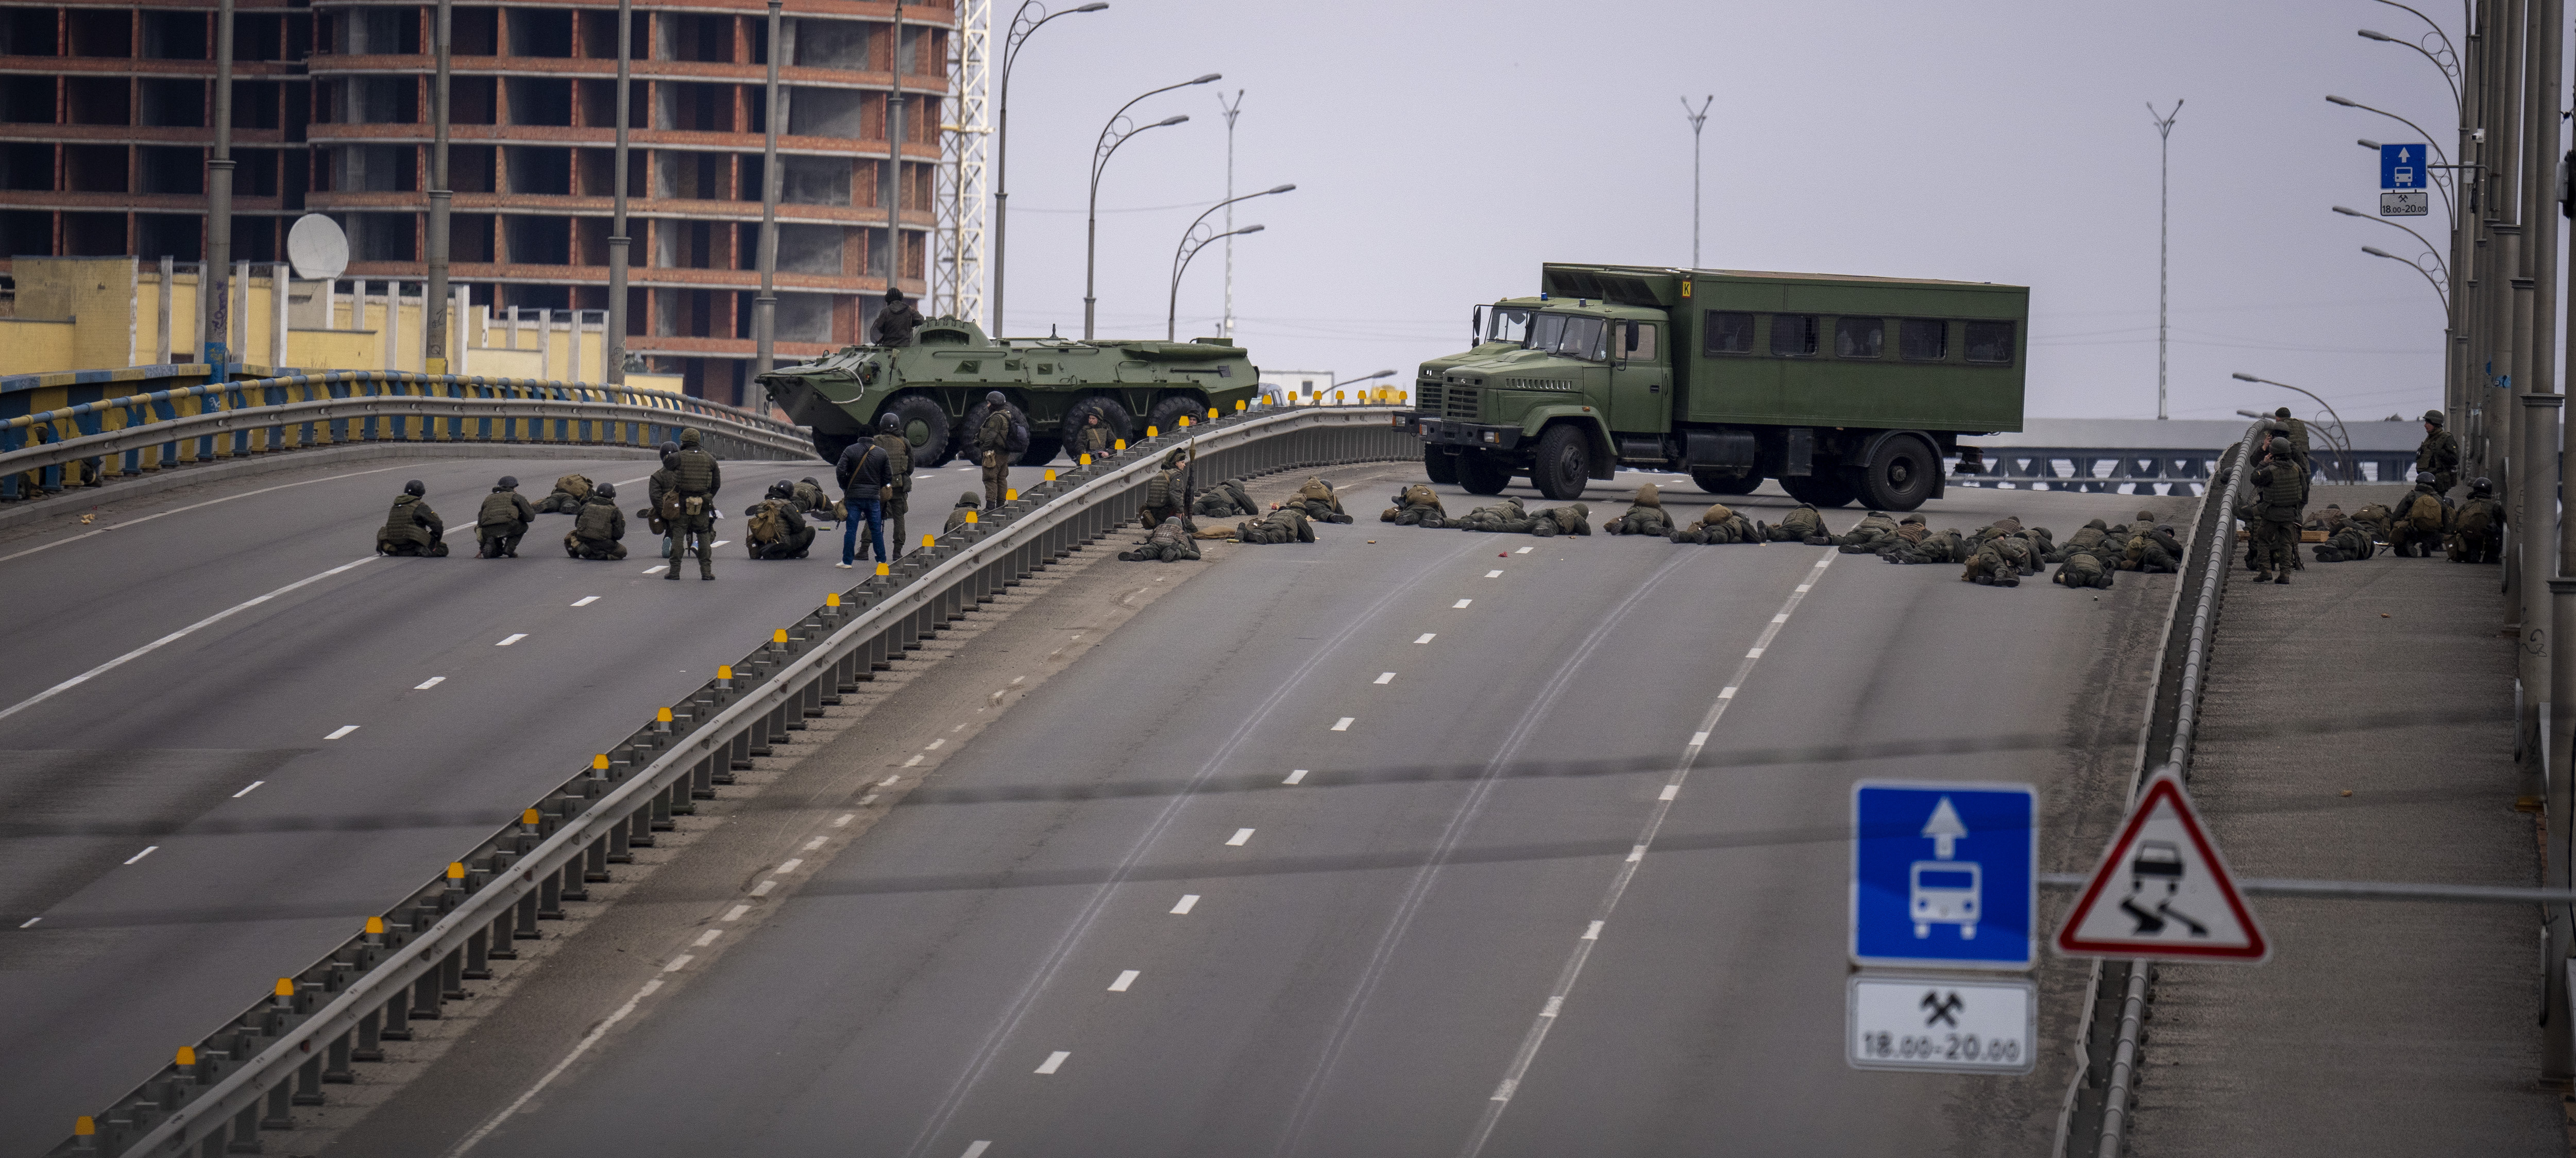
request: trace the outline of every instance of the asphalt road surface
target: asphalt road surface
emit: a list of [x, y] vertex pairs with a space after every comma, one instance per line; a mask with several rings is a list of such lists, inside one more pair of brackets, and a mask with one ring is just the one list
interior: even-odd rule
[[[673, 699], [854, 580], [832, 567], [839, 540], [828, 530], [805, 561], [751, 563], [737, 542], [719, 549], [717, 583], [660, 581], [657, 541], [631, 512], [642, 505], [650, 460], [404, 460], [268, 474], [104, 506], [88, 526], [72, 515], [0, 537], [0, 576], [12, 613], [0, 676], [0, 1043], [0, 1154], [35, 1154], [251, 1003], [278, 977], [303, 968]], [[569, 517], [542, 514], [514, 560], [476, 560], [471, 521], [496, 476], [514, 474], [533, 503], [571, 471], [618, 483], [630, 514], [627, 562], [573, 562], [560, 550]], [[378, 559], [371, 546], [392, 497], [417, 477], [451, 529], [450, 558]], [[717, 538], [735, 539], [769, 479], [829, 475], [823, 464], [731, 463]], [[924, 472], [912, 531], [936, 530], [954, 491], [979, 485], [973, 468]]]
[[[411, 1097], [366, 1123], [384, 1153], [700, 1155], [1526, 1155], [1692, 1153], [2039, 1153], [2052, 1138], [2082, 968], [2044, 961], [2043, 1063], [2027, 1078], [1856, 1072], [1843, 1063], [1848, 789], [1863, 776], [2036, 782], [2048, 817], [2117, 804], [2143, 715], [2146, 666], [2174, 578], [2126, 575], [2113, 592], [1961, 584], [1956, 566], [1901, 567], [1797, 544], [1680, 548], [1657, 538], [1528, 538], [1380, 526], [1371, 520], [1395, 470], [1346, 498], [1361, 525], [1325, 528], [1319, 545], [1229, 550], [952, 752], [903, 803], [826, 864], [805, 866], [761, 922], [670, 970], [567, 1067], [576, 1034], [554, 1034], [537, 1060], [475, 1060], [470, 1036], [451, 1058], [453, 1098]], [[2184, 509], [2186, 500], [1962, 490], [1926, 509], [1934, 524], [1971, 529], [2008, 512], [2068, 534], [2089, 517]], [[2099, 837], [2050, 832], [2042, 867], [2081, 867]], [[673, 945], [715, 945], [730, 898], [712, 898]], [[811, 759], [892, 760], [855, 734]], [[1732, 504], [1774, 518], [1788, 501], [1762, 494]], [[1595, 490], [1596, 524], [1623, 508]], [[1683, 486], [1674, 505], [1693, 515], [1703, 497]]]

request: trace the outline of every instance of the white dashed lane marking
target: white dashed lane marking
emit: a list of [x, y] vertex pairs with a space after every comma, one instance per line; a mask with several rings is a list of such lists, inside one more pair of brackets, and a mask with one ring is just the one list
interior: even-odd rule
[[1531, 552], [1535, 548], [1530, 546], [1525, 546], [1518, 549], [1515, 554], [1526, 554]]
[[1432, 641], [1436, 637], [1436, 633], [1424, 633], [1413, 642], [1416, 644], [1426, 644]]
[[447, 677], [441, 676], [434, 676], [414, 686], [413, 690], [428, 690], [444, 682]]
[[157, 850], [158, 845], [148, 846], [123, 863], [129, 866], [138, 862]]
[[959, 1158], [980, 1158], [991, 1145], [990, 1140], [978, 1140], [971, 1143], [968, 1147]]
[[324, 738], [328, 740], [336, 740], [342, 738], [359, 729], [360, 725], [345, 725], [327, 734]]
[[1224, 842], [1227, 846], [1242, 846], [1246, 844], [1256, 830], [1252, 828], [1242, 828], [1235, 831], [1233, 835]]
[[1189, 913], [1200, 899], [1200, 894], [1184, 894], [1179, 901], [1169, 912], [1175, 915], [1185, 915]]
[[244, 788], [233, 794], [231, 798], [238, 799], [247, 795], [265, 784], [265, 780], [256, 780]]
[[709, 946], [721, 936], [721, 930], [715, 929], [708, 929], [694, 943], [693, 947], [702, 948]]
[[667, 570], [667, 564], [663, 565], [659, 565], [646, 569], [641, 573], [648, 575], [657, 574]]
[[589, 595], [574, 602], [569, 606], [576, 607], [581, 607], [586, 606], [597, 601], [600, 597], [596, 595]]
[[773, 880], [763, 880], [754, 886], [751, 891], [751, 895], [758, 897], [766, 896], [775, 889], [777, 882]]
[[1292, 785], [1299, 784], [1308, 773], [1307, 769], [1295, 769], [1283, 780], [1283, 784]]
[[727, 922], [735, 921], [748, 912], [751, 906], [744, 904], [736, 904], [720, 919]]
[[1355, 722], [1355, 718], [1351, 717], [1342, 717], [1334, 724], [1330, 730], [1337, 731], [1348, 731], [1351, 724]]
[[1381, 673], [1372, 683], [1379, 685], [1390, 684], [1396, 673], [1390, 671]]
[[1056, 1073], [1064, 1062], [1069, 1058], [1071, 1052], [1058, 1050], [1051, 1053], [1047, 1058], [1034, 1072], [1040, 1075], [1051, 1075]]
[[1131, 969], [1120, 972], [1118, 976], [1108, 987], [1108, 991], [1115, 992], [1126, 992], [1134, 981], [1140, 976], [1140, 971]]
[[495, 646], [511, 646], [527, 637], [527, 633], [514, 633], [497, 642]]
[[1493, 569], [1486, 572], [1486, 578], [1494, 578], [1499, 577], [1504, 573], [1499, 569]]
[[1453, 609], [1461, 609], [1469, 607], [1472, 603], [1472, 599], [1460, 599], [1453, 605]]

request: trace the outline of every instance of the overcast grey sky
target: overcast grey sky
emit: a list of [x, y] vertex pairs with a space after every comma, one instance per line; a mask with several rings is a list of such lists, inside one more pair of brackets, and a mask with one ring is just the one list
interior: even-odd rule
[[[1474, 303], [1533, 292], [1542, 260], [1688, 265], [1692, 139], [1677, 97], [1715, 95], [1706, 130], [1702, 266], [1999, 281], [2033, 288], [2028, 414], [2152, 417], [2156, 388], [2157, 140], [2145, 103], [2188, 99], [2173, 135], [2171, 415], [2201, 419], [2299, 399], [2228, 379], [2237, 369], [2315, 389], [2355, 421], [2439, 404], [2441, 307], [2422, 277], [2358, 248], [2420, 249], [2395, 229], [2330, 213], [2336, 203], [2376, 211], [2377, 161], [2354, 140], [2410, 141], [2403, 125], [2324, 102], [2328, 91], [2393, 110], [2436, 130], [2451, 120], [2449, 88], [2420, 55], [2355, 36], [2361, 26], [2412, 38], [2425, 27], [2406, 12], [2367, 0], [2109, 4], [2047, 0], [1945, 4], [1880, 0], [1426, 4], [1325, 0], [1264, 4], [1116, 0], [1108, 12], [1062, 17], [1032, 40], [1014, 75], [1010, 333], [1080, 332], [1086, 159], [1104, 118], [1134, 94], [1214, 70], [1226, 79], [1145, 101], [1140, 120], [1186, 112], [1191, 123], [1139, 135], [1113, 160], [1100, 192], [1100, 316], [1103, 335], [1161, 334], [1169, 265], [1182, 228], [1224, 189], [1225, 130], [1216, 92], [1247, 91], [1236, 139], [1237, 192], [1295, 181], [1297, 192], [1237, 205], [1237, 223], [1268, 227], [1236, 245], [1237, 330], [1258, 364], [1360, 374], [1457, 350]], [[1213, 249], [1194, 264], [1181, 293], [1182, 338], [1216, 332], [1223, 256]], [[2457, 22], [2457, 7], [2418, 6]]]

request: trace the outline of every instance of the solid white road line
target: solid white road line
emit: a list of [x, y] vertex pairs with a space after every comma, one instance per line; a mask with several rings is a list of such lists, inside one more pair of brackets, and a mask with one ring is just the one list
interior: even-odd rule
[[231, 798], [238, 799], [246, 795], [265, 784], [265, 780], [257, 780], [234, 794]]
[[1426, 644], [1432, 641], [1436, 637], [1436, 633], [1424, 633], [1413, 642], [1419, 644]]
[[1351, 724], [1355, 722], [1355, 717], [1342, 717], [1329, 729], [1337, 732], [1348, 731]]
[[646, 982], [636, 995], [596, 1026], [560, 1061], [520, 1096], [447, 1151], [441, 1158], [460, 1158], [524, 1106], [584, 1054], [593, 1047], [617, 1024], [633, 1013], [640, 1001], [658, 990], [664, 983], [659, 977]]
[[1372, 683], [1382, 685], [1390, 684], [1396, 673], [1390, 671], [1381, 673]]
[[158, 845], [148, 846], [123, 863], [129, 866], [138, 862], [157, 850]]
[[[1712, 704], [1668, 780], [1667, 793], [1652, 808], [1630, 856], [1615, 873], [1597, 910], [1602, 918], [1593, 921], [1563, 965], [1551, 996], [1561, 998], [1570, 995], [1608, 916], [1612, 914], [1635, 877], [1644, 853], [1651, 847], [1672, 808], [1672, 802], [1702, 752], [1706, 738], [1722, 720], [1732, 703], [1731, 696], [1720, 696]], [[1532, 1023], [1464, 1147], [1460, 1158], [1476, 1158], [1492, 1135], [1518, 1086], [1533, 1064], [1555, 1019], [1541, 1015]], [[1824, 553], [1758, 636], [1755, 652], [1768, 648], [1836, 555]], [[1726, 690], [1731, 691], [1745, 683], [1759, 662], [1758, 654], [1742, 660]]]
[[1120, 972], [1118, 976], [1108, 987], [1108, 991], [1115, 992], [1124, 992], [1128, 991], [1133, 982], [1140, 976], [1140, 971], [1131, 969]]
[[497, 642], [495, 646], [510, 646], [527, 637], [527, 633], [515, 633]]
[[1047, 1058], [1034, 1072], [1041, 1075], [1051, 1075], [1057, 1072], [1061, 1066], [1070, 1056], [1069, 1051], [1054, 1051]]
[[400, 467], [387, 467], [372, 470], [336, 475], [267, 487], [183, 506], [94, 529], [0, 557], [1, 563], [73, 542], [171, 515], [280, 490], [395, 470]]
[[4, 719], [178, 640], [250, 608], [266, 603], [279, 596], [370, 562], [379, 557], [370, 555], [291, 583], [212, 615], [108, 661], [49, 688], [0, 712], [0, 719]]
[[569, 606], [576, 607], [581, 607], [586, 606], [597, 601], [600, 597], [596, 595], [589, 595], [574, 602]]
[[441, 676], [434, 676], [415, 686], [412, 690], [428, 690], [444, 682], [447, 677]]
[[1472, 599], [1460, 599], [1453, 605], [1453, 609], [1461, 609], [1469, 607], [1472, 603]]
[[1283, 780], [1284, 784], [1292, 785], [1299, 784], [1308, 773], [1308, 769], [1295, 769]]
[[1229, 839], [1224, 842], [1227, 846], [1244, 846], [1256, 830], [1252, 828], [1240, 828]]
[[325, 736], [325, 740], [338, 740], [359, 729], [360, 725], [343, 725]]
[[1195, 905], [1201, 899], [1199, 894], [1184, 894], [1179, 901], [1169, 912], [1175, 915], [1185, 915], [1192, 911]]

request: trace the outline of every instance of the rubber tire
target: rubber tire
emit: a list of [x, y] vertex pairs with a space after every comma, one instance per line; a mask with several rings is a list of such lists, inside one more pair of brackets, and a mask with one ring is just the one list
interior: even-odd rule
[[1860, 476], [1860, 496], [1871, 509], [1894, 513], [1913, 511], [1930, 498], [1944, 463], [1922, 440], [1909, 435], [1894, 435], [1882, 439]]
[[821, 458], [828, 463], [837, 463], [843, 451], [858, 440], [856, 436], [847, 436], [816, 430], [811, 433], [812, 442]]
[[1204, 400], [1185, 395], [1175, 395], [1158, 400], [1149, 411], [1146, 425], [1162, 434], [1169, 434], [1180, 428], [1177, 420], [1183, 416], [1191, 416], [1195, 425], [1209, 408]]
[[1060, 442], [1054, 437], [1032, 435], [1029, 449], [1020, 456], [1017, 465], [1028, 467], [1041, 467], [1052, 463], [1058, 456], [1062, 448]]
[[1424, 464], [1427, 478], [1431, 483], [1443, 485], [1456, 485], [1459, 481], [1459, 456], [1434, 448], [1426, 447], [1424, 451]]
[[895, 413], [913, 448], [913, 466], [918, 470], [943, 466], [954, 457], [950, 449], [951, 433], [949, 417], [944, 407], [933, 398], [920, 394], [904, 394], [891, 399], [879, 414]]
[[1857, 485], [1840, 469], [1829, 468], [1829, 472], [1800, 477], [1786, 477], [1778, 480], [1783, 488], [1791, 497], [1820, 509], [1838, 508], [1850, 504], [1857, 495]]
[[1506, 466], [1490, 459], [1482, 451], [1472, 450], [1463, 451], [1456, 459], [1459, 484], [1468, 494], [1483, 495], [1496, 495], [1502, 493], [1511, 480], [1513, 472]]
[[1581, 429], [1570, 423], [1560, 423], [1546, 428], [1539, 440], [1530, 474], [1533, 484], [1546, 499], [1560, 502], [1577, 500], [1582, 495], [1589, 476], [1589, 444]]
[[[981, 467], [981, 452], [974, 447], [975, 434], [981, 427], [992, 406], [990, 402], [978, 401], [965, 415], [954, 436], [953, 456]], [[1027, 423], [1026, 414], [1018, 406], [1005, 402], [1008, 408], [1023, 425]], [[1031, 446], [1035, 448], [1037, 439], [1032, 431]]]
[[1119, 441], [1133, 439], [1132, 417], [1119, 400], [1108, 395], [1095, 395], [1078, 401], [1068, 410], [1059, 435], [1060, 445], [1078, 456], [1078, 452], [1070, 449], [1080, 446], [1080, 434], [1090, 415], [1099, 414], [1113, 446]]
[[1750, 471], [1741, 476], [1731, 477], [1718, 475], [1708, 471], [1698, 470], [1690, 474], [1695, 484], [1706, 493], [1718, 495], [1736, 496], [1750, 494], [1757, 490], [1765, 478], [1758, 472]]

